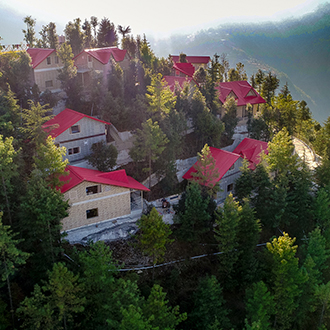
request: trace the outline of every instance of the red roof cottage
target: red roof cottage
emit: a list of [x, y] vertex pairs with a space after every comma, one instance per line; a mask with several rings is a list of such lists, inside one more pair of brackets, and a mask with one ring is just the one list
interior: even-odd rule
[[[253, 115], [257, 114], [258, 104], [267, 103], [247, 81], [233, 81], [231, 82], [221, 82], [216, 88], [219, 93], [219, 100], [223, 106], [227, 100], [231, 97], [234, 97], [237, 103], [237, 116], [241, 118], [247, 117], [247, 105], [250, 104], [253, 110]], [[225, 110], [222, 105], [221, 110], [221, 118], [225, 114]]]
[[106, 48], [86, 49], [84, 50], [76, 56], [73, 59], [77, 68], [77, 72], [80, 77], [83, 86], [88, 86], [91, 82], [91, 72], [101, 73], [105, 79], [107, 75], [112, 69], [113, 63], [118, 63], [124, 71], [129, 68], [129, 63], [130, 59], [128, 54], [126, 50], [122, 50], [115, 47], [104, 47]]
[[[218, 148], [210, 147], [211, 156], [215, 159], [215, 167], [218, 172], [218, 176], [213, 183], [219, 182], [220, 187], [220, 191], [218, 194], [218, 199], [224, 199], [229, 193], [233, 191], [235, 181], [241, 174], [240, 169], [244, 158], [248, 160], [250, 165], [248, 166], [252, 169], [255, 169], [255, 167], [260, 161], [261, 152], [268, 153], [267, 147], [268, 147], [267, 142], [260, 141], [248, 138], [245, 138], [235, 149], [233, 152], [226, 151]], [[191, 174], [196, 172], [195, 163], [183, 176], [184, 179], [190, 180], [194, 180], [194, 176]]]
[[[187, 63], [188, 63], [192, 64], [196, 71], [202, 66], [202, 67], [207, 68], [208, 64], [211, 61], [210, 56], [193, 56], [187, 55], [186, 58]], [[180, 56], [178, 55], [171, 55], [171, 57], [174, 63], [180, 63]]]
[[69, 174], [67, 176], [63, 176], [62, 180], [66, 183], [60, 189], [64, 196], [70, 202], [69, 216], [62, 220], [63, 230], [66, 231], [72, 229], [105, 221], [123, 216], [129, 215], [132, 211], [141, 212], [142, 208], [142, 191], [150, 191], [145, 186], [126, 174], [125, 170], [121, 170], [110, 172], [104, 172], [73, 166], [68, 166], [67, 170]]
[[62, 68], [62, 63], [57, 54], [55, 49], [32, 48], [28, 48], [26, 53], [30, 54], [33, 73], [33, 79], [36, 84], [41, 92], [47, 90], [47, 89], [53, 92], [61, 91], [61, 83], [58, 79], [58, 70]]
[[81, 113], [67, 108], [43, 125], [43, 129], [51, 135], [55, 140], [55, 144], [66, 147], [67, 151], [67, 157], [69, 162], [81, 160], [90, 154], [90, 149], [93, 144], [104, 141], [105, 143], [107, 131], [106, 126], [112, 124], [101, 120]]

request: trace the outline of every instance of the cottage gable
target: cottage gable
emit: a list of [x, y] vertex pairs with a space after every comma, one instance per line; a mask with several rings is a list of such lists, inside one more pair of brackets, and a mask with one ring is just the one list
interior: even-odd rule
[[126, 215], [131, 214], [131, 200], [133, 191], [150, 191], [146, 187], [127, 175], [125, 170], [121, 170], [112, 172], [104, 172], [72, 166], [67, 166], [68, 175], [61, 178], [65, 183], [60, 189], [70, 204], [69, 216], [62, 220], [63, 230], [68, 230], [105, 221]]
[[[213, 179], [212, 185], [213, 184], [219, 183], [220, 187], [220, 191], [217, 198], [221, 199], [225, 198], [229, 193], [233, 191], [235, 180], [241, 175], [240, 168], [241, 168], [243, 159], [247, 159], [249, 162], [249, 166], [253, 171], [260, 161], [260, 157], [263, 152], [266, 154], [268, 153], [268, 146], [267, 142], [255, 140], [246, 137], [235, 149], [233, 152], [226, 151], [218, 148], [210, 147], [211, 154], [215, 161], [215, 167], [218, 172], [218, 177]], [[195, 179], [193, 175], [196, 171], [195, 166], [197, 162], [183, 175], [183, 179], [191, 180]]]
[[27, 51], [31, 58], [31, 62], [33, 71], [33, 80], [38, 86], [41, 92], [47, 89], [53, 92], [60, 91], [61, 89], [61, 84], [58, 78], [58, 70], [62, 68], [63, 65], [60, 59], [57, 55], [56, 49], [30, 48]]
[[106, 143], [106, 135], [107, 133], [106, 126], [112, 124], [101, 120], [78, 112], [70, 109], [66, 109], [43, 125], [43, 129], [47, 132], [54, 138], [57, 145], [66, 147], [67, 152], [66, 157], [70, 162], [82, 159], [90, 154], [90, 149], [93, 144], [104, 141]]

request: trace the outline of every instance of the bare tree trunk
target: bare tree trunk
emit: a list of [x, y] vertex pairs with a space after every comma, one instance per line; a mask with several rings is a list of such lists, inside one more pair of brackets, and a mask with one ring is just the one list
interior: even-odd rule
[[12, 317], [12, 321], [13, 329], [15, 329], [15, 323], [14, 312], [12, 300], [12, 297], [10, 284], [8, 271], [7, 266], [6, 259], [4, 255], [4, 261], [6, 276], [7, 285], [8, 289], [8, 292], [10, 304], [10, 310]]

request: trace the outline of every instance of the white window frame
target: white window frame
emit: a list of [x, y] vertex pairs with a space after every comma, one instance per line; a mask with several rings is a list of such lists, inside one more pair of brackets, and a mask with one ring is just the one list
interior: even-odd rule
[[[79, 154], [80, 152], [80, 147], [74, 147], [72, 148], [68, 148], [68, 155], [72, 155]], [[75, 152], [76, 150], [74, 149], [79, 149], [77, 150], [79, 151]]]

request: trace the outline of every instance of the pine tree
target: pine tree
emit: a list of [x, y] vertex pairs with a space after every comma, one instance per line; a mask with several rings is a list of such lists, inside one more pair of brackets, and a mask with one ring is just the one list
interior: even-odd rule
[[158, 159], [159, 155], [163, 152], [168, 141], [167, 137], [162, 131], [159, 126], [157, 121], [153, 123], [152, 119], [148, 119], [147, 122], [142, 124], [142, 130], [137, 129], [136, 139], [134, 142], [134, 147], [130, 151], [130, 155], [134, 161], [147, 160], [149, 166], [143, 170], [150, 172], [149, 173], [149, 189], [151, 185], [152, 163]]
[[27, 29], [25, 30], [23, 29], [22, 31], [24, 35], [24, 39], [29, 46], [29, 47], [33, 48], [37, 39], [36, 39], [35, 35], [35, 31], [34, 28], [36, 24], [36, 20], [31, 17], [33, 16], [27, 16], [24, 18], [24, 22], [27, 26]]
[[[247, 302], [246, 305], [247, 316], [245, 321], [247, 328], [247, 330], [251, 329], [259, 329], [268, 330], [272, 329], [270, 319], [274, 312], [274, 298], [268, 290], [264, 282], [260, 281], [260, 282], [253, 284], [251, 288], [247, 290], [246, 297]], [[253, 325], [256, 325], [257, 323], [258, 327], [254, 328]], [[248, 325], [251, 324], [251, 326]]]
[[290, 238], [288, 234], [284, 232], [284, 235], [273, 239], [272, 243], [267, 243], [267, 248], [272, 257], [272, 265], [271, 263], [273, 277], [271, 287], [274, 296], [275, 308], [275, 320], [274, 327], [277, 329], [291, 329], [295, 319], [294, 315], [299, 303], [299, 298], [302, 293], [302, 284], [308, 280], [307, 276], [303, 274], [298, 265], [299, 260], [295, 255], [298, 246], [294, 245], [295, 239]]
[[31, 274], [30, 278], [35, 281], [40, 278], [44, 278], [45, 274], [60, 257], [62, 251], [61, 242], [61, 220], [67, 216], [68, 202], [63, 200], [62, 194], [54, 188], [49, 187], [48, 183], [40, 177], [32, 177], [27, 188], [27, 192], [21, 201], [19, 217], [19, 222], [22, 236], [25, 240], [22, 245], [27, 252], [34, 253], [30, 259], [30, 270]]
[[52, 188], [58, 188], [64, 184], [63, 180], [60, 180], [59, 178], [68, 174], [65, 170], [68, 163], [68, 159], [62, 160], [66, 153], [65, 147], [57, 147], [54, 142], [54, 139], [49, 135], [45, 143], [40, 145], [37, 151], [37, 154], [34, 158], [35, 164], [33, 172], [33, 175], [38, 176], [43, 179], [47, 182], [49, 182]]
[[86, 157], [88, 163], [97, 168], [97, 170], [105, 172], [108, 171], [112, 170], [113, 167], [115, 167], [117, 159], [118, 153], [117, 148], [113, 145], [108, 145], [104, 142], [99, 142], [101, 143], [96, 143], [92, 145], [91, 149], [91, 153], [90, 155]]
[[74, 274], [62, 263], [57, 263], [53, 265], [52, 271], [48, 271], [48, 281], [41, 288], [37, 284], [35, 287], [31, 297], [26, 297], [18, 310], [24, 317], [24, 324], [25, 328], [34, 329], [52, 329], [63, 328], [66, 330], [72, 327], [74, 316], [84, 311], [85, 298], [83, 296], [83, 286], [78, 283], [79, 276]]
[[237, 250], [238, 245], [237, 240], [237, 228], [239, 223], [240, 213], [242, 208], [239, 203], [235, 201], [232, 194], [229, 194], [226, 198], [223, 208], [218, 210], [215, 221], [217, 226], [214, 230], [215, 236], [216, 241], [217, 239], [219, 250], [223, 253], [219, 255], [219, 264], [220, 272], [222, 277], [221, 280], [226, 282], [226, 285], [231, 286], [233, 283], [230, 282], [233, 276], [233, 270], [239, 254]]
[[211, 229], [212, 222], [211, 216], [208, 211], [209, 198], [203, 198], [199, 187], [197, 183], [193, 182], [187, 186], [184, 202], [183, 208], [177, 210], [175, 216], [174, 221], [181, 225], [178, 231], [179, 237], [187, 241], [194, 241], [200, 239], [200, 236]]
[[2, 187], [0, 196], [4, 198], [1, 198], [0, 203], [1, 209], [5, 209], [7, 218], [10, 225], [12, 224], [12, 214], [10, 202], [10, 196], [9, 196], [13, 189], [11, 182], [11, 179], [18, 174], [17, 171], [17, 166], [14, 161], [14, 159], [17, 155], [17, 151], [16, 153], [13, 146], [13, 138], [9, 137], [5, 139], [0, 134], [0, 171], [1, 187]]
[[171, 234], [170, 226], [163, 221], [162, 217], [154, 207], [148, 215], [142, 215], [138, 222], [138, 227], [141, 232], [138, 238], [140, 247], [144, 253], [148, 255], [152, 258], [153, 270], [153, 280], [154, 278], [154, 269], [157, 262], [161, 261], [164, 254], [166, 250], [166, 245], [174, 241], [168, 238]]
[[102, 241], [98, 241], [89, 245], [88, 249], [80, 252], [76, 251], [78, 259], [80, 275], [80, 282], [84, 287], [86, 301], [84, 317], [82, 321], [82, 327], [98, 329], [104, 327], [106, 324], [106, 320], [109, 314], [109, 307], [112, 303], [112, 293], [116, 288], [114, 273], [117, 269], [114, 262], [110, 248]]
[[18, 249], [17, 246], [20, 241], [15, 239], [9, 226], [4, 226], [2, 223], [2, 214], [0, 211], [0, 261], [1, 265], [0, 270], [1, 280], [6, 283], [8, 291], [8, 298], [10, 305], [10, 312], [12, 316], [12, 324], [15, 329], [15, 321], [12, 295], [11, 292], [10, 278], [14, 275], [17, 270], [16, 266], [24, 264], [26, 260], [29, 256], [29, 254]]
[[201, 185], [202, 190], [206, 189], [206, 193], [207, 193], [212, 197], [220, 190], [218, 181], [219, 177], [219, 171], [216, 167], [216, 163], [214, 158], [211, 153], [210, 148], [206, 143], [201, 152], [197, 156], [197, 163], [193, 166], [196, 171], [191, 173], [194, 181]]
[[167, 87], [165, 82], [161, 74], [156, 75], [152, 76], [151, 83], [147, 88], [148, 93], [146, 95], [149, 105], [148, 109], [153, 119], [159, 121], [163, 118], [167, 116], [171, 110], [175, 107], [176, 98], [172, 91]]
[[252, 283], [256, 277], [257, 269], [257, 261], [255, 255], [256, 249], [257, 243], [258, 245], [261, 229], [259, 220], [255, 216], [255, 211], [250, 205], [248, 200], [244, 199], [240, 213], [239, 221], [237, 228], [237, 239], [238, 245], [237, 249], [240, 256], [236, 266], [236, 274], [238, 274], [239, 282], [240, 286], [243, 287], [247, 284]]
[[150, 324], [160, 330], [172, 330], [176, 329], [176, 326], [187, 318], [187, 313], [179, 314], [179, 305], [172, 308], [168, 305], [168, 300], [165, 300], [167, 294], [163, 290], [161, 286], [155, 284], [152, 288], [150, 294], [143, 307], [143, 314], [146, 318], [150, 320]]
[[80, 18], [76, 18], [73, 22], [70, 21], [65, 27], [64, 31], [67, 42], [67, 44], [71, 46], [73, 54], [78, 55], [81, 51], [83, 49], [84, 39], [84, 35], [81, 26], [81, 20]]
[[222, 118], [223, 123], [224, 122], [225, 126], [225, 130], [224, 134], [228, 142], [232, 139], [234, 132], [239, 120], [237, 116], [237, 107], [236, 100], [232, 97], [226, 101], [224, 105], [225, 110], [225, 114]]
[[197, 289], [194, 295], [194, 306], [192, 311], [190, 315], [188, 315], [188, 320], [190, 320], [192, 326], [197, 329], [203, 329], [207, 330], [212, 329], [212, 325], [216, 322], [220, 324], [222, 328], [226, 329], [230, 329], [230, 324], [227, 316], [228, 312], [224, 306], [225, 302], [222, 292], [222, 288], [214, 275], [210, 277], [206, 277], [201, 280]]

